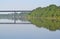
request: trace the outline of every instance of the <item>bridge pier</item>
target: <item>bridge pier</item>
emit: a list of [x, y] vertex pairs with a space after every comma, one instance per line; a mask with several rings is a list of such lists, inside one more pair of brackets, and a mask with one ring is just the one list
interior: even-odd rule
[[14, 12], [14, 24], [16, 24], [16, 12]]

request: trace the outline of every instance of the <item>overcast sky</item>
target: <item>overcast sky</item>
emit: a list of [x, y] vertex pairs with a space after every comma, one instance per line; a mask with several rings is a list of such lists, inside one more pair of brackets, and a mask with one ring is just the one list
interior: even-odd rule
[[51, 4], [55, 4], [59, 6], [60, 6], [60, 0], [0, 0], [0, 10], [32, 10], [38, 7], [43, 7], [47, 6]]

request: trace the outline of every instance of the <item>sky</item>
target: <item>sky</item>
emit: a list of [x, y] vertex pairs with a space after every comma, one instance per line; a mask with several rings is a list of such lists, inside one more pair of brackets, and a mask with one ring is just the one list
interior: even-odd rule
[[60, 0], [0, 0], [0, 10], [32, 10], [38, 7], [45, 7], [51, 4], [57, 4], [55, 5], [60, 6]]

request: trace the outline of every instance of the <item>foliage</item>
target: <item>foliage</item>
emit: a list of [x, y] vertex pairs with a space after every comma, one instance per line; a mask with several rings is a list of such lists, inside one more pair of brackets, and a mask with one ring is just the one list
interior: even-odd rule
[[30, 22], [34, 24], [38, 27], [43, 27], [48, 29], [52, 31], [59, 30], [60, 30], [60, 6], [57, 6], [53, 4], [46, 7], [42, 7], [44, 8], [39, 7], [35, 9], [28, 15], [29, 19], [29, 21], [32, 21]]

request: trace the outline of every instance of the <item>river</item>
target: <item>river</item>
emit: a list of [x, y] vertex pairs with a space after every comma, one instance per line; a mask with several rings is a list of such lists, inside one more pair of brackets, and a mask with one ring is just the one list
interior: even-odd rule
[[[60, 30], [52, 31], [49, 30], [45, 28], [41, 28], [35, 27], [37, 26], [33, 24], [0, 24], [0, 39], [60, 39]], [[3, 20], [4, 19], [0, 20], [0, 22], [13, 22], [13, 20], [5, 20], [7, 19]], [[20, 21], [20, 23], [22, 22], [27, 23], [26, 21]], [[17, 22], [19, 22], [18, 20]]]

